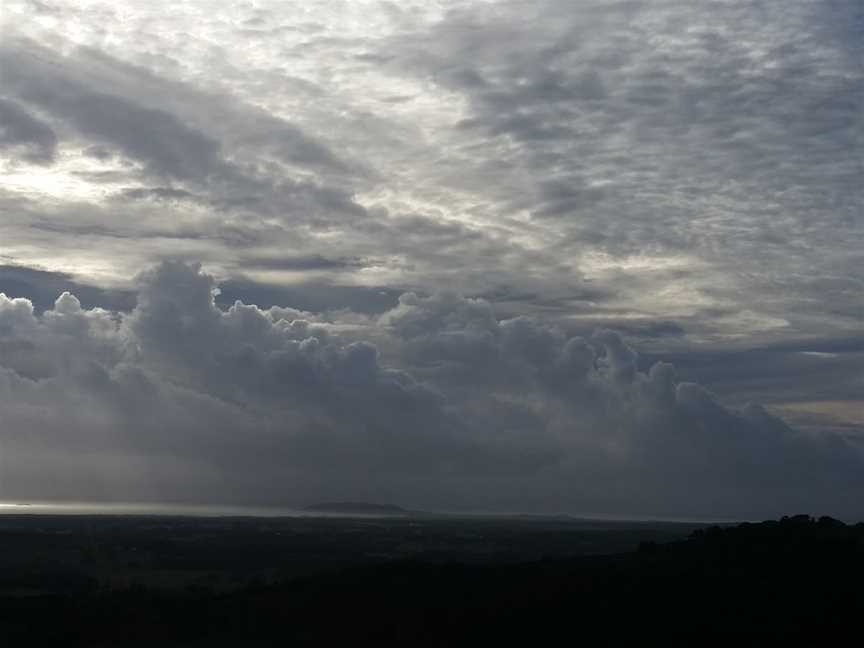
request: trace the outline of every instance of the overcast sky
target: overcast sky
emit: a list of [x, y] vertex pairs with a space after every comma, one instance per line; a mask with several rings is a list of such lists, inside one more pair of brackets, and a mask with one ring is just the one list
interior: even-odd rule
[[5, 0], [0, 13], [0, 500], [119, 500], [298, 505], [329, 499], [365, 499], [421, 508], [619, 515], [760, 516], [803, 511], [864, 518], [864, 142], [864, 5], [856, 0], [601, 0], [197, 2], [77, 2]]

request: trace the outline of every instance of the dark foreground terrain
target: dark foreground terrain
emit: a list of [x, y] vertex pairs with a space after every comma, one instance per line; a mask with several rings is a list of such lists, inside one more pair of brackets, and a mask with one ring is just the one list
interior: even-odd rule
[[707, 645], [860, 645], [864, 610], [864, 526], [802, 516], [757, 524], [707, 528], [670, 524], [608, 523], [546, 519], [461, 519], [311, 518], [259, 519], [56, 516], [0, 516], [0, 640], [2, 645], [115, 646], [180, 646], [371, 645], [435, 646], [503, 644], [700, 646]]

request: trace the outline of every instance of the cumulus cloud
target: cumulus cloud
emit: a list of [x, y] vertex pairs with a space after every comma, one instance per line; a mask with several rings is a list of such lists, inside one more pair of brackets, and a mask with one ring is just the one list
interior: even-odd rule
[[[711, 497], [714, 510], [785, 510], [811, 500], [843, 509], [846, 493], [856, 493], [861, 422], [843, 413], [861, 405], [861, 69], [861, 3], [733, 0], [716, 3], [578, 1], [305, 3], [303, 19], [286, 3], [183, 2], [167, 14], [147, 3], [68, 3], [45, 13], [24, 0], [6, 0], [0, 20], [0, 150], [4, 173], [0, 196], [0, 292], [32, 302], [4, 300], [0, 358], [4, 373], [4, 478], [13, 491], [142, 497], [159, 483], [169, 498], [301, 501], [349, 492], [398, 501], [404, 493], [419, 505], [638, 512], [697, 510]], [[768, 411], [802, 423], [800, 431], [781, 424]], [[207, 273], [179, 261], [199, 259]]]
[[532, 509], [657, 514], [768, 514], [804, 505], [851, 515], [864, 482], [861, 449], [832, 434], [813, 435], [795, 431], [754, 404], [738, 412], [725, 408], [700, 385], [676, 381], [674, 366], [659, 361], [643, 373], [638, 367], [638, 355], [619, 334], [605, 329], [584, 340], [527, 317], [498, 321], [489, 302], [446, 293], [424, 297], [405, 293], [394, 308], [367, 322], [374, 330], [341, 326], [311, 313], [285, 307], [263, 309], [238, 302], [223, 310], [215, 304], [216, 282], [197, 265], [168, 261], [140, 275], [136, 307], [129, 313], [83, 308], [74, 294], [62, 293], [52, 308], [38, 315], [27, 298], [0, 296], [0, 409], [3, 413], [0, 483], [7, 495], [18, 497], [111, 498], [294, 504], [346, 494], [393, 498], [411, 505], [444, 508]]

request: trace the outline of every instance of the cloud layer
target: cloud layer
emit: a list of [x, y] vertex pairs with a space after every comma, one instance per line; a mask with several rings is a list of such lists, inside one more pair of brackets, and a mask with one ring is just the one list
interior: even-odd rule
[[860, 3], [830, 0], [618, 1], [603, 0], [338, 2], [162, 3], [6, 1], [0, 17], [0, 292], [31, 301], [4, 301], [0, 365], [5, 369], [0, 456], [11, 493], [151, 498], [303, 500], [365, 489], [370, 498], [409, 494], [419, 505], [648, 511], [767, 510], [811, 502], [844, 510], [855, 488], [864, 401], [862, 149], [864, 11]]
[[[3, 238], [15, 263], [75, 274], [90, 283], [123, 283], [141, 267], [164, 257], [202, 260], [221, 277], [283, 286], [301, 281], [428, 292], [444, 281], [466, 294], [486, 296], [511, 313], [543, 311], [557, 320], [574, 316], [637, 323], [646, 331], [670, 322], [696, 344], [747, 346], [801, 338], [847, 336], [860, 332], [861, 192], [861, 9], [853, 2], [725, 2], [710, 6], [675, 2], [542, 1], [527, 8], [522, 2], [363, 4], [306, 3], [306, 20], [280, 2], [218, 9], [190, 2], [168, 18], [153, 7], [113, 8], [95, 1], [85, 8], [14, 2], [3, 12], [8, 35], [0, 51], [2, 150], [9, 154]], [[354, 266], [289, 263], [296, 258], [363, 260]], [[59, 260], [46, 252], [60, 243], [67, 249]]]
[[292, 505], [349, 494], [435, 508], [562, 510], [582, 513], [760, 515], [807, 507], [854, 516], [864, 480], [861, 448], [837, 435], [798, 433], [755, 404], [736, 412], [725, 408], [698, 384], [676, 381], [674, 366], [659, 361], [646, 372], [638, 370], [637, 355], [617, 333], [603, 329], [586, 340], [529, 318], [498, 320], [489, 302], [442, 293], [426, 297], [405, 293], [396, 307], [376, 317], [357, 315], [339, 321], [284, 307], [262, 309], [238, 302], [223, 311], [214, 304], [215, 281], [195, 265], [167, 261], [140, 276], [136, 307], [129, 313], [84, 308], [68, 291], [39, 316], [28, 300], [0, 296], [0, 407], [3, 413], [2, 489], [10, 497], [211, 501]]

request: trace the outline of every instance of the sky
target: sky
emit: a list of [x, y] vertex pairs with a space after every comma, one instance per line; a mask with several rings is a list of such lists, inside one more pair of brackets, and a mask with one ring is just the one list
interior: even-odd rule
[[369, 500], [437, 510], [564, 512], [582, 515], [753, 517], [802, 512], [864, 519], [864, 142], [864, 6], [856, 0], [590, 0], [209, 2], [4, 0], [0, 16], [0, 500], [171, 502], [294, 506], [329, 500]]

